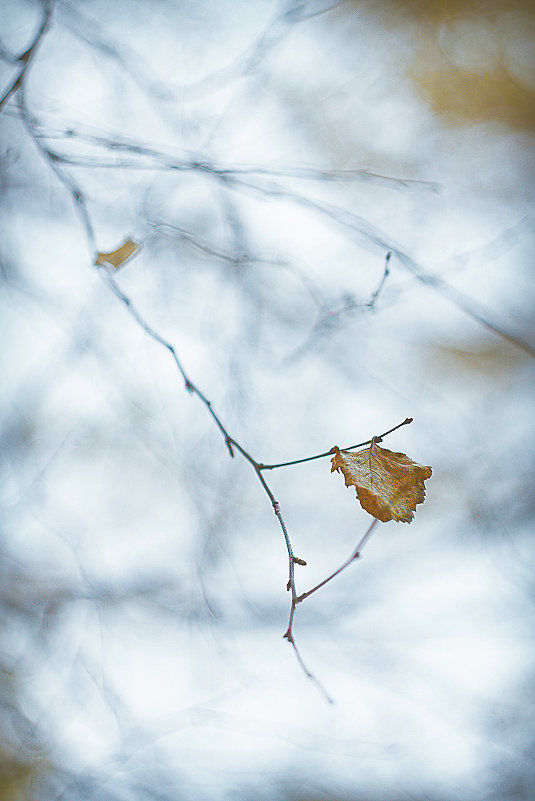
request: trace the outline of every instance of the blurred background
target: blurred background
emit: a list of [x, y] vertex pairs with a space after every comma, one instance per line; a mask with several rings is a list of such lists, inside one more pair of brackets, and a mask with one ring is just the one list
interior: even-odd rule
[[[535, 329], [533, 323], [535, 11], [529, 2], [266, 0], [115, 0], [0, 0], [1, 204], [0, 262], [2, 343], [0, 593], [0, 799], [8, 801], [180, 801], [531, 801], [535, 782], [533, 719], [535, 696], [533, 494]], [[280, 463], [364, 441], [411, 416], [415, 421], [386, 438], [385, 446], [433, 468], [426, 501], [411, 524], [379, 523], [363, 558], [297, 608], [294, 632], [305, 663], [335, 702], [330, 705], [301, 668], [283, 635], [288, 622], [287, 557], [281, 531], [254, 472], [239, 454], [233, 459], [200, 398], [188, 393], [168, 350], [146, 334], [93, 264], [98, 251], [112, 252], [131, 237], [141, 248], [113, 277], [150, 328], [173, 346], [191, 378], [211, 403], [229, 431], [258, 462]], [[371, 521], [326, 458], [265, 474], [282, 508], [296, 554], [308, 563], [296, 573], [298, 592], [308, 590], [348, 557]]]

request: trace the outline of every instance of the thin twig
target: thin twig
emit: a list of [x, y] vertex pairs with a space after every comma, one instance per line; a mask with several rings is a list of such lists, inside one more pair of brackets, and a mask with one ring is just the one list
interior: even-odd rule
[[292, 647], [299, 663], [306, 675], [313, 681], [329, 703], [334, 703], [334, 701], [314, 675], [311, 674], [303, 660], [294, 639], [293, 630], [294, 619], [297, 605], [320, 589], [337, 576], [353, 562], [360, 559], [362, 550], [367, 542], [370, 538], [379, 520], [374, 519], [350, 556], [342, 565], [325, 579], [308, 591], [298, 596], [295, 593], [294, 589], [295, 585], [289, 582], [288, 589], [292, 589], [292, 599], [288, 627], [284, 635]]
[[[288, 556], [288, 578], [287, 589], [291, 594], [290, 627], [297, 602], [297, 593], [295, 581], [295, 564], [306, 565], [304, 560], [295, 556], [291, 540], [279, 503], [261, 472], [259, 464], [245, 448], [229, 433], [218, 415], [214, 410], [211, 402], [190, 378], [177, 355], [175, 347], [149, 325], [135, 307], [130, 299], [120, 288], [115, 280], [107, 269], [100, 268], [103, 277], [116, 296], [125, 306], [129, 313], [141, 328], [153, 339], [169, 351], [184, 381], [187, 391], [197, 396], [205, 406], [224, 437], [230, 455], [234, 456], [234, 447], [251, 464], [260, 483], [269, 499], [283, 534]], [[332, 704], [332, 700], [320, 682], [308, 668], [301, 655], [293, 637], [288, 637], [286, 631], [285, 636], [291, 644], [297, 659], [306, 676], [313, 681], [328, 701]]]
[[392, 255], [390, 251], [386, 254], [384, 270], [379, 285], [372, 293], [369, 301], [365, 302], [357, 301], [350, 295], [345, 295], [343, 304], [336, 309], [327, 304], [323, 304], [323, 309], [304, 342], [284, 359], [285, 364], [292, 362], [302, 354], [308, 352], [319, 338], [339, 326], [342, 320], [355, 312], [375, 311], [377, 300], [384, 287], [390, 273], [389, 262]]
[[26, 75], [40, 43], [45, 34], [50, 22], [52, 10], [52, 4], [51, 0], [44, 0], [43, 5], [45, 10], [41, 24], [31, 44], [24, 53], [17, 57], [17, 61], [22, 65], [17, 75], [13, 80], [0, 99], [0, 113], [4, 106], [10, 99], [22, 86]]
[[73, 200], [75, 208], [83, 224], [92, 257], [96, 259], [96, 244], [94, 230], [87, 207], [85, 197], [78, 185], [64, 168], [61, 159], [45, 145], [37, 134], [37, 123], [30, 112], [26, 100], [25, 82], [22, 82], [18, 88], [19, 96], [19, 111], [20, 117], [31, 139], [42, 157], [60, 181], [68, 190]]
[[[312, 456], [276, 464], [258, 464], [259, 470], [269, 470], [303, 463], [333, 455], [337, 449], [336, 445], [328, 451]], [[403, 426], [413, 422], [413, 418], [406, 418], [405, 420], [382, 434], [357, 444], [339, 449], [340, 450], [347, 451], [370, 444], [374, 441], [379, 443], [386, 436]]]
[[[232, 183], [237, 189], [248, 189], [257, 194], [286, 199], [310, 209], [331, 220], [336, 224], [351, 231], [352, 235], [391, 253], [398, 258], [401, 265], [419, 281], [442, 295], [475, 321], [535, 358], [535, 347], [519, 335], [508, 331], [505, 327], [493, 321], [489, 310], [442, 279], [428, 272], [399, 247], [394, 246], [380, 229], [376, 228], [364, 219], [337, 205], [318, 201], [284, 188], [274, 182], [264, 186], [232, 176]], [[214, 173], [214, 177], [221, 180], [221, 175]]]
[[386, 255], [385, 259], [385, 263], [383, 275], [379, 284], [377, 288], [373, 293], [371, 298], [368, 304], [367, 304], [369, 308], [375, 309], [375, 305], [378, 298], [381, 292], [390, 273], [389, 263], [392, 256], [392, 252], [390, 250]]
[[[230, 435], [220, 418], [212, 407], [212, 403], [190, 378], [177, 354], [175, 347], [153, 328], [144, 318], [117, 283], [109, 270], [105, 267], [96, 265], [96, 251], [94, 231], [82, 192], [72, 178], [58, 165], [54, 156], [35, 134], [35, 123], [26, 105], [22, 85], [21, 90], [21, 115], [28, 133], [36, 145], [40, 153], [63, 185], [70, 193], [82, 219], [90, 247], [94, 255], [94, 263], [106, 284], [125, 307], [130, 315], [145, 333], [169, 352], [183, 380], [187, 391], [196, 395], [206, 408], [223, 436], [230, 455], [234, 457], [234, 447], [251, 464], [264, 490], [269, 498], [283, 534], [288, 555], [289, 577], [287, 586], [291, 594], [291, 605], [293, 611], [297, 595], [295, 581], [295, 564], [306, 564], [303, 560], [295, 556], [289, 534], [278, 502], [262, 474], [258, 463], [238, 441]], [[299, 663], [308, 678], [313, 680], [326, 698], [331, 700], [321, 684], [307, 667], [292, 637], [291, 643]]]
[[[300, 175], [290, 170], [283, 171], [248, 168], [224, 168], [205, 161], [196, 161], [185, 158], [180, 159], [136, 143], [100, 136], [87, 136], [71, 131], [70, 133], [91, 143], [103, 146], [109, 149], [129, 152], [138, 156], [145, 156], [159, 161], [160, 165], [150, 165], [149, 169], [165, 169], [203, 172], [236, 191], [249, 191], [266, 196], [287, 199], [330, 219], [336, 224], [350, 230], [353, 236], [357, 236], [397, 257], [400, 264], [420, 282], [440, 293], [470, 317], [489, 330], [505, 339], [531, 356], [535, 358], [535, 347], [518, 334], [508, 331], [506, 327], [495, 322], [490, 311], [442, 279], [428, 272], [399, 247], [390, 242], [383, 232], [369, 224], [366, 220], [337, 205], [318, 201], [288, 189], [273, 181], [263, 184], [250, 182], [247, 177], [289, 176], [329, 180], [353, 177], [364, 177], [386, 180], [405, 186], [412, 182], [361, 171], [303, 171]], [[120, 164], [115, 160], [109, 164], [85, 163], [86, 167], [108, 166], [115, 169], [120, 166], [134, 168], [136, 164]], [[65, 155], [55, 154], [55, 158], [66, 163], [81, 164], [80, 160]]]
[[295, 579], [295, 564], [306, 565], [304, 560], [295, 556], [285, 521], [279, 503], [265, 479], [258, 463], [229, 433], [212, 407], [211, 403], [188, 376], [177, 355], [174, 346], [166, 340], [147, 323], [134, 306], [129, 298], [120, 289], [108, 270], [104, 270], [105, 279], [115, 294], [124, 304], [131, 315], [147, 334], [170, 352], [188, 391], [198, 396], [208, 410], [217, 426], [223, 435], [231, 456], [234, 456], [233, 449], [234, 446], [252, 466], [263, 488], [269, 499], [282, 531], [288, 555], [288, 576], [287, 589], [291, 594], [291, 604], [289, 626], [284, 636], [290, 643], [300, 666], [307, 677], [313, 682], [329, 703], [334, 702], [322, 684], [306, 665], [296, 644], [292, 629], [293, 618], [297, 602], [297, 593]]
[[362, 551], [366, 543], [370, 539], [378, 520], [374, 519], [366, 532], [359, 542], [349, 558], [337, 569], [325, 579], [308, 591], [298, 596], [295, 600], [296, 605], [314, 593], [325, 585], [338, 575], [354, 561], [358, 560], [361, 556]]
[[[380, 182], [397, 189], [419, 188], [435, 192], [439, 190], [438, 185], [431, 182], [414, 179], [396, 177], [372, 172], [366, 169], [341, 169], [326, 170], [304, 167], [299, 168], [287, 167], [261, 168], [245, 165], [223, 166], [213, 162], [194, 160], [185, 152], [180, 156], [173, 153], [160, 150], [129, 140], [123, 135], [114, 137], [88, 133], [70, 128], [67, 132], [63, 131], [46, 133], [39, 135], [47, 139], [77, 139], [110, 151], [115, 154], [119, 151], [132, 154], [137, 160], [114, 159], [102, 160], [64, 153], [58, 153], [58, 157], [66, 164], [87, 169], [120, 169], [156, 171], [191, 171], [196, 170], [217, 176], [222, 180], [227, 180], [237, 183], [240, 178], [294, 178], [299, 180], [329, 182]], [[141, 161], [140, 158], [152, 159], [152, 162]], [[261, 185], [256, 187], [263, 191]]]
[[[20, 98], [20, 115], [28, 134], [33, 141], [42, 157], [71, 196], [85, 230], [93, 262], [108, 287], [124, 306], [137, 325], [150, 337], [169, 352], [188, 392], [197, 396], [209, 413], [213, 421], [220, 431], [231, 456], [237, 451], [251, 464], [262, 487], [269, 499], [283, 534], [288, 557], [288, 576], [287, 589], [291, 595], [289, 623], [284, 636], [292, 646], [298, 662], [307, 677], [312, 680], [327, 700], [332, 703], [331, 697], [306, 665], [296, 644], [293, 632], [293, 623], [297, 604], [333, 578], [361, 553], [359, 552], [370, 535], [376, 521], [372, 524], [349, 561], [319, 585], [301, 596], [297, 594], [295, 578], [295, 565], [307, 565], [304, 560], [295, 556], [290, 536], [279, 503], [261, 471], [293, 464], [297, 464], [330, 455], [334, 450], [314, 456], [275, 465], [262, 465], [231, 435], [214, 409], [211, 402], [189, 376], [174, 346], [148, 323], [117, 283], [110, 269], [97, 264], [98, 255], [94, 230], [84, 195], [78, 185], [65, 168], [65, 162], [62, 157], [50, 150], [38, 132], [38, 123], [31, 114], [26, 103], [23, 79], [17, 87]], [[380, 440], [398, 428], [411, 422], [413, 418], [408, 418], [380, 436], [343, 449], [348, 450]], [[388, 255], [385, 275], [375, 294], [378, 294], [386, 276], [389, 257]], [[218, 177], [226, 183], [230, 179], [226, 175]]]

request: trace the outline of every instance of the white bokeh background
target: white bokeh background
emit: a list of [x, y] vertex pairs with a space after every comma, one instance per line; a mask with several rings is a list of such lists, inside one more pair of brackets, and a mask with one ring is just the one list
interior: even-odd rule
[[[460, 122], [437, 115], [410, 76], [422, 22], [393, 5], [249, 2], [64, 2], [53, 3], [52, 18], [20, 92], [2, 108], [2, 491], [2, 669], [6, 676], [1, 758], [32, 763], [31, 782], [10, 782], [5, 799], [366, 799], [529, 800], [534, 777], [530, 721], [533, 711], [533, 347], [533, 139], [499, 120]], [[71, 194], [31, 136], [60, 157], [61, 168], [83, 193], [99, 251], [111, 251], [131, 235], [142, 248], [115, 278], [151, 327], [174, 345], [193, 382], [207, 395], [229, 431], [259, 462], [281, 462], [363, 441], [412, 415], [414, 422], [391, 435], [385, 445], [433, 467], [427, 498], [411, 525], [380, 524], [361, 560], [298, 608], [294, 632], [305, 662], [336, 702], [330, 706], [301, 669], [283, 636], [289, 612], [286, 547], [269, 502], [245, 459], [230, 459], [223, 439], [198, 398], [187, 393], [169, 353], [146, 335], [102, 279]], [[297, 554], [309, 563], [296, 574], [300, 592], [320, 581], [350, 554], [370, 520], [324, 459], [266, 474], [281, 507]], [[24, 51], [40, 21], [39, 3], [2, 0], [5, 53]], [[530, 78], [525, 41], [509, 19], [508, 60]], [[449, 286], [476, 312], [517, 340], [511, 343], [451, 301]], [[406, 270], [398, 252], [447, 284], [428, 286]], [[250, 170], [237, 184], [199, 166]], [[380, 282], [389, 248], [392, 268], [372, 310], [367, 305]], [[3, 58], [2, 79], [6, 88], [19, 68]], [[31, 131], [20, 120], [23, 100], [35, 121]], [[322, 171], [359, 171], [328, 180]]]

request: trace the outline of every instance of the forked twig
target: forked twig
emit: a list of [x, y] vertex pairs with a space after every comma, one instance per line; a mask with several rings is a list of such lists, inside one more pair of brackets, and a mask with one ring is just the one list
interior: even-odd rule
[[[20, 101], [19, 111], [23, 124], [41, 156], [71, 196], [85, 231], [93, 263], [107, 286], [124, 306], [137, 325], [151, 338], [169, 352], [188, 392], [197, 396], [207, 410], [222, 435], [231, 458], [238, 451], [252, 467], [264, 491], [268, 497], [283, 534], [288, 558], [288, 576], [287, 589], [291, 595], [289, 624], [284, 636], [292, 646], [298, 662], [307, 677], [312, 680], [328, 702], [332, 703], [332, 699], [323, 686], [306, 665], [296, 644], [293, 632], [293, 623], [297, 604], [329, 582], [353, 561], [360, 557], [360, 552], [368, 539], [377, 521], [373, 522], [350, 558], [336, 571], [315, 587], [301, 595], [296, 594], [295, 565], [305, 566], [306, 562], [295, 555], [289, 533], [278, 501], [264, 476], [264, 471], [297, 464], [325, 457], [333, 453], [333, 449], [317, 455], [282, 463], [266, 465], [258, 461], [232, 436], [213, 407], [212, 403], [190, 377], [177, 353], [176, 347], [151, 326], [116, 281], [111, 267], [97, 263], [98, 257], [95, 232], [84, 194], [65, 166], [66, 162], [48, 147], [45, 141], [39, 135], [38, 124], [26, 105], [24, 81], [25, 73], [16, 87]], [[349, 450], [380, 440], [400, 427], [413, 421], [411, 417], [406, 419], [381, 435], [344, 449]], [[387, 273], [389, 256], [387, 256], [384, 277], [375, 294], [379, 293]]]
[[366, 543], [371, 537], [378, 520], [374, 519], [366, 532], [359, 542], [349, 558], [337, 569], [326, 578], [311, 589], [304, 593], [298, 596], [295, 600], [296, 605], [300, 603], [325, 585], [338, 575], [354, 561], [360, 559], [362, 551]]

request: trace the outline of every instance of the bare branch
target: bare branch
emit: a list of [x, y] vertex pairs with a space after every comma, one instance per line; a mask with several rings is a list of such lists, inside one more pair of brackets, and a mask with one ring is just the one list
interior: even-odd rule
[[[277, 464], [259, 464], [258, 466], [260, 470], [265, 470], [276, 469], [281, 467], [290, 466], [323, 458], [332, 455], [335, 451], [336, 445], [335, 447], [326, 452], [312, 456]], [[382, 434], [374, 437], [366, 441], [347, 447], [342, 448], [341, 450], [352, 450], [356, 448], [365, 446], [373, 441], [378, 442], [382, 441], [383, 438], [399, 428], [413, 422], [413, 418], [406, 418], [405, 420]]]
[[406, 254], [399, 251], [394, 251], [401, 264], [416, 277], [418, 281], [433, 289], [445, 297], [474, 320], [488, 329], [522, 350], [535, 359], [535, 347], [529, 343], [521, 336], [510, 332], [493, 320], [491, 313], [475, 300], [467, 296], [437, 276], [428, 273], [421, 269], [417, 263]]
[[84, 133], [72, 126], [68, 131], [41, 133], [45, 139], [72, 140], [78, 139], [113, 152], [120, 151], [129, 153], [139, 159], [146, 158], [155, 160], [148, 164], [138, 160], [119, 160], [115, 157], [107, 162], [80, 156], [71, 156], [65, 153], [57, 155], [65, 164], [90, 169], [100, 169], [181, 170], [198, 170], [216, 174], [221, 178], [257, 177], [262, 178], [289, 178], [301, 180], [337, 183], [350, 183], [355, 181], [381, 183], [394, 189], [406, 190], [412, 188], [436, 192], [441, 189], [437, 183], [421, 180], [395, 177], [373, 172], [365, 168], [329, 170], [307, 167], [288, 167], [260, 168], [253, 165], [223, 165], [192, 159], [186, 152], [181, 156], [128, 140], [123, 136], [110, 137], [97, 134]]
[[377, 288], [373, 293], [370, 302], [367, 304], [369, 308], [374, 308], [377, 300], [380, 294], [383, 289], [387, 279], [390, 273], [389, 264], [392, 254], [390, 250], [386, 255], [385, 260], [384, 272], [380, 282]]
[[354, 561], [360, 559], [362, 550], [367, 542], [371, 537], [378, 520], [374, 519], [354, 550], [349, 558], [337, 569], [326, 578], [308, 591], [298, 596], [295, 600], [296, 604], [300, 603], [325, 585], [338, 575]]
[[[38, 122], [30, 112], [25, 97], [24, 84], [22, 80], [19, 87], [20, 105], [20, 115], [26, 130], [44, 160], [71, 196], [84, 228], [93, 262], [104, 282], [122, 304], [139, 327], [151, 338], [169, 352], [188, 392], [197, 396], [208, 412], [221, 433], [231, 458], [238, 452], [251, 465], [264, 491], [269, 499], [283, 535], [288, 557], [288, 577], [287, 588], [291, 596], [289, 622], [284, 636], [292, 646], [299, 664], [305, 673], [317, 686], [327, 700], [333, 702], [325, 689], [307, 667], [296, 644], [293, 632], [293, 623], [297, 604], [331, 580], [352, 561], [360, 556], [359, 552], [370, 535], [375, 523], [370, 527], [349, 561], [314, 588], [301, 596], [297, 594], [295, 575], [295, 565], [306, 565], [306, 561], [296, 556], [280, 505], [263, 474], [264, 470], [310, 461], [330, 455], [333, 451], [289, 462], [272, 465], [261, 464], [232, 436], [214, 409], [210, 400], [189, 376], [173, 344], [148, 323], [127, 294], [121, 289], [110, 268], [98, 264], [98, 254], [94, 229], [82, 189], [66, 168], [70, 163], [69, 158], [51, 150], [41, 132]], [[217, 180], [220, 185], [241, 190], [251, 188], [264, 194], [279, 194], [334, 217], [340, 210], [279, 188], [272, 184], [259, 186], [245, 181], [230, 170], [217, 168], [207, 163], [188, 160], [180, 161], [174, 160], [173, 168], [199, 171]], [[90, 137], [93, 143], [112, 149], [126, 150], [137, 157], [141, 156], [159, 160], [162, 156], [158, 151], [135, 144], [98, 137]], [[379, 285], [372, 296], [369, 306], [373, 307], [388, 275], [390, 255], [390, 250], [386, 257], [384, 274]], [[348, 450], [380, 440], [396, 429], [411, 422], [413, 418], [406, 418], [403, 422], [381, 435], [343, 450]], [[235, 231], [236, 243], [239, 250], [243, 249], [243, 239], [241, 231]], [[373, 233], [368, 230], [365, 235], [373, 238]], [[349, 215], [347, 222], [354, 221], [353, 215]], [[188, 240], [195, 242], [189, 235]]]
[[314, 200], [284, 188], [272, 182], [269, 186], [263, 186], [235, 178], [235, 184], [269, 196], [285, 198], [311, 209], [333, 221], [337, 224], [352, 231], [352, 233], [367, 242], [389, 252], [397, 257], [402, 266], [422, 283], [438, 292], [477, 322], [535, 358], [535, 347], [519, 335], [510, 332], [503, 326], [492, 320], [492, 314], [481, 305], [450, 285], [442, 279], [427, 272], [413, 259], [398, 246], [394, 246], [386, 237], [384, 233], [360, 217], [339, 206]]
[[308, 591], [298, 596], [294, 594], [292, 583], [292, 600], [288, 628], [284, 635], [292, 646], [299, 662], [307, 677], [313, 680], [329, 703], [335, 703], [325, 689], [309, 671], [303, 661], [299, 651], [296, 645], [293, 633], [293, 626], [297, 605], [316, 592], [337, 576], [353, 562], [360, 559], [362, 550], [372, 535], [378, 520], [374, 519], [361, 539], [349, 558], [336, 570], [323, 580]]
[[53, 7], [52, 0], [42, 0], [43, 10], [44, 8], [43, 18], [40, 26], [31, 44], [24, 53], [14, 59], [22, 65], [18, 73], [0, 100], [0, 113], [7, 102], [22, 86], [37, 50], [49, 26]]

